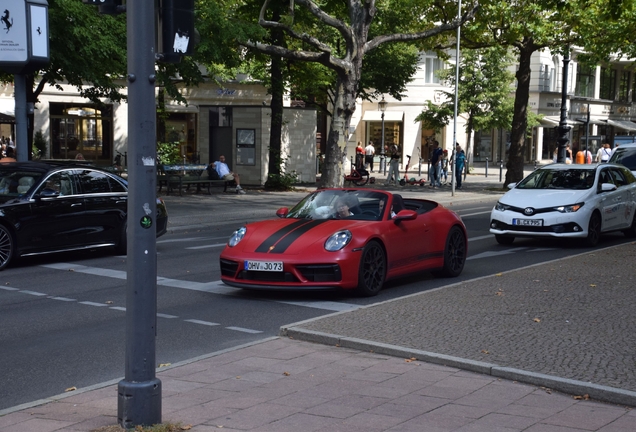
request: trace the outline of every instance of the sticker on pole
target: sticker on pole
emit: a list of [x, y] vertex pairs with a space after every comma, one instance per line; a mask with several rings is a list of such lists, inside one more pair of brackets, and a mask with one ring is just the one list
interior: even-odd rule
[[189, 38], [187, 34], [183, 34], [179, 33], [175, 33], [175, 37], [173, 47], [173, 51], [179, 53], [186, 53], [187, 51], [188, 46], [189, 42]]
[[151, 227], [152, 225], [152, 219], [148, 216], [143, 216], [140, 221], [140, 224], [142, 228], [147, 229]]

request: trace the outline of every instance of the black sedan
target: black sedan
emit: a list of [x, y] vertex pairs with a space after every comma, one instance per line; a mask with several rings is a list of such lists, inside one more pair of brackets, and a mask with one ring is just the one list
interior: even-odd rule
[[[0, 163], [0, 270], [4, 269], [14, 258], [58, 252], [109, 247], [114, 247], [117, 254], [125, 254], [127, 246], [126, 239], [128, 186], [126, 180], [112, 173], [91, 166], [33, 162]], [[157, 236], [163, 235], [167, 229], [167, 213], [165, 205], [161, 199], [157, 197], [157, 214], [154, 222]]]

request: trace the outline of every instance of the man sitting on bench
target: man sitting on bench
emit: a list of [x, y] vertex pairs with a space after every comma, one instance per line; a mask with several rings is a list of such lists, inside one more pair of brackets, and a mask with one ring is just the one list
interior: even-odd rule
[[238, 174], [231, 171], [225, 161], [224, 155], [219, 155], [219, 161], [211, 163], [211, 164], [218, 174], [221, 179], [227, 181], [234, 181], [236, 184], [236, 194], [245, 194], [245, 192], [240, 185], [240, 179]]

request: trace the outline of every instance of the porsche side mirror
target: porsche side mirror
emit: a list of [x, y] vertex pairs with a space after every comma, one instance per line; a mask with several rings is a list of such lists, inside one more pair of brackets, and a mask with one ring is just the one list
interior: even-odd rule
[[413, 220], [417, 218], [417, 214], [416, 211], [412, 210], [402, 210], [392, 219], [395, 221], [409, 220]]
[[290, 210], [286, 207], [282, 207], [284, 208], [281, 208], [276, 211], [276, 215], [280, 218], [284, 218], [288, 215], [289, 211]]

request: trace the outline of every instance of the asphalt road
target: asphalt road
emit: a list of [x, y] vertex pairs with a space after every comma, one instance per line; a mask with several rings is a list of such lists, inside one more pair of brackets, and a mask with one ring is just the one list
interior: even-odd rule
[[[481, 200], [449, 205], [461, 214], [468, 228], [469, 238], [469, 258], [463, 274], [457, 280], [437, 279], [427, 273], [392, 282], [377, 297], [369, 299], [334, 293], [253, 293], [226, 287], [219, 282], [218, 256], [230, 233], [243, 222], [272, 216], [276, 208], [294, 203], [300, 195], [273, 194], [261, 200], [248, 200], [230, 194], [214, 196], [167, 197], [171, 219], [170, 233], [158, 240], [158, 311], [157, 364], [173, 363], [207, 353], [276, 335], [282, 325], [403, 296], [417, 292], [553, 259], [589, 250], [573, 244], [518, 239], [512, 246], [499, 246], [487, 231], [489, 211], [497, 196], [487, 196]], [[4, 372], [0, 377], [0, 410], [60, 393], [71, 387], [83, 387], [121, 377], [124, 369], [125, 257], [96, 252], [87, 254], [66, 254], [27, 260], [0, 273], [0, 349]], [[624, 236], [619, 234], [604, 237], [602, 247], [625, 242]]]

